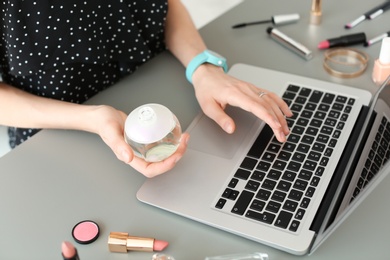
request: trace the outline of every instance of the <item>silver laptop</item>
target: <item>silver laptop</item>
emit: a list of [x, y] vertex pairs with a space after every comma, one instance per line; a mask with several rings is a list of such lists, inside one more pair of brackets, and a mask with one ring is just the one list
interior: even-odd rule
[[187, 129], [191, 136], [187, 152], [175, 168], [170, 172], [146, 181], [137, 193], [137, 197], [140, 201], [203, 223], [276, 248], [297, 255], [312, 253], [350, 213], [386, 174], [386, 162], [390, 156], [390, 87], [382, 87], [374, 97], [368, 91], [242, 64], [235, 64], [229, 72], [231, 75], [279, 94], [289, 105], [294, 114], [288, 121], [291, 131], [286, 143], [278, 143], [268, 125], [251, 114], [234, 107], [229, 107], [225, 110], [236, 122], [236, 133], [229, 135], [222, 131], [219, 126], [202, 113], [197, 116]]

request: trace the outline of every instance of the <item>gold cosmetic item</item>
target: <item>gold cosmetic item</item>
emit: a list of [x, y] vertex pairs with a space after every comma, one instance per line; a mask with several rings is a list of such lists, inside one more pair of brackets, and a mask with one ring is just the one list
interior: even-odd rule
[[131, 237], [128, 233], [120, 232], [111, 232], [108, 239], [108, 243], [109, 249], [111, 252], [115, 252], [126, 253], [129, 251], [140, 251], [153, 252], [154, 240], [153, 238]]
[[145, 252], [162, 251], [168, 246], [168, 242], [163, 240], [159, 240], [152, 238], [148, 238], [131, 236], [127, 233], [121, 232], [111, 232], [109, 236], [108, 241], [109, 250], [112, 252], [126, 253], [129, 251], [147, 251]]
[[317, 25], [321, 24], [322, 14], [321, 6], [322, 0], [312, 0], [312, 4], [310, 16], [310, 24]]

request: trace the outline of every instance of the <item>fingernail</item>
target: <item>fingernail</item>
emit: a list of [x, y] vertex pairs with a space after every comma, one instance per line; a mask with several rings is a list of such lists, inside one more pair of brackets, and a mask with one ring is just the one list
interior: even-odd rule
[[233, 128], [231, 124], [225, 124], [224, 129], [227, 133], [232, 133], [233, 132]]
[[121, 153], [121, 157], [124, 162], [128, 162], [129, 160], [129, 155], [127, 151], [125, 150], [124, 149]]

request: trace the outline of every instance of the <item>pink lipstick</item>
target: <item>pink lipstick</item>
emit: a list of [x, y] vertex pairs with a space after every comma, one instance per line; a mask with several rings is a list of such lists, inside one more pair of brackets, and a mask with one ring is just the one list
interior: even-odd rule
[[108, 239], [108, 244], [110, 252], [117, 252], [126, 253], [129, 251], [147, 251], [145, 252], [161, 251], [165, 249], [168, 245], [168, 241], [159, 240], [152, 238], [148, 238], [129, 236], [129, 233], [119, 232], [111, 232]]
[[341, 36], [339, 37], [326, 40], [323, 41], [318, 44], [318, 48], [321, 49], [325, 49], [335, 47], [340, 47], [353, 45], [358, 44], [362, 44], [366, 43], [366, 37], [365, 33], [354, 33], [356, 34], [352, 34]]
[[64, 260], [80, 260], [78, 255], [77, 250], [70, 242], [66, 241], [62, 243], [62, 255]]

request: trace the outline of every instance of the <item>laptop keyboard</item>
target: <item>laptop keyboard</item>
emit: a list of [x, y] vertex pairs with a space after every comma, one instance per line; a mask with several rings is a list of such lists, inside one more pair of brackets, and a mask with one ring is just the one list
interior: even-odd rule
[[387, 118], [383, 116], [379, 127], [372, 144], [360, 176], [352, 196], [351, 202], [356, 198], [361, 191], [373, 178], [379, 171], [385, 163], [389, 160], [390, 156], [390, 123]]
[[289, 85], [283, 96], [283, 100], [288, 104], [295, 116], [286, 119], [291, 132], [285, 143], [278, 142], [269, 126], [266, 124], [239, 167], [216, 203], [215, 208], [233, 213], [263, 223], [294, 232], [298, 230], [300, 224], [321, 180], [324, 170], [330, 159], [331, 155], [354, 103], [354, 99], [310, 89], [295, 85]]

